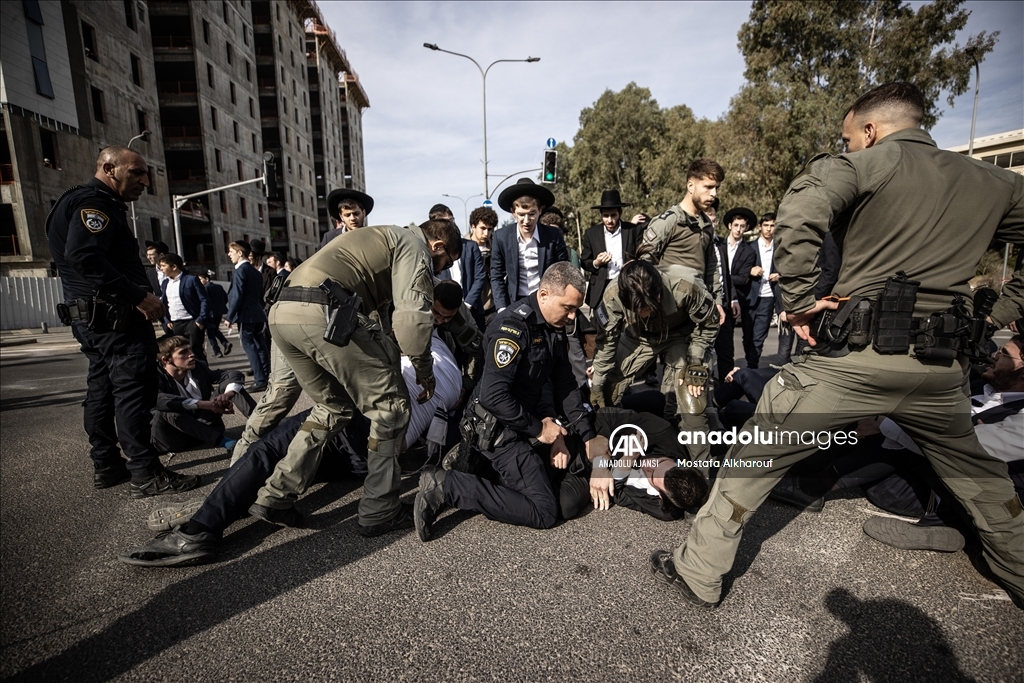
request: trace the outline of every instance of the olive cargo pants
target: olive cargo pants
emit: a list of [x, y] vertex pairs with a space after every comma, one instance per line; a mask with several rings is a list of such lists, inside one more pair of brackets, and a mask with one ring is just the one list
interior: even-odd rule
[[274, 304], [269, 317], [274, 343], [280, 349], [283, 360], [291, 367], [300, 386], [317, 403], [258, 496], [257, 503], [274, 508], [288, 508], [312, 481], [322, 456], [324, 446], [347, 425], [357, 407], [371, 422], [368, 455], [368, 470], [358, 511], [360, 525], [370, 526], [390, 520], [399, 510], [400, 469], [398, 459], [410, 412], [408, 391], [402, 378], [399, 349], [382, 331], [379, 325], [362, 314], [347, 346], [339, 347], [322, 340], [326, 325], [324, 305], [285, 301]]
[[268, 380], [268, 387], [247, 420], [244, 430], [233, 450], [231, 461], [232, 465], [244, 456], [250, 446], [278, 426], [295, 406], [301, 394], [301, 388], [291, 367], [285, 359], [277, 343], [273, 342], [271, 346], [271, 369]]
[[[972, 517], [981, 537], [985, 561], [1007, 590], [1024, 599], [1024, 516], [1007, 472], [1006, 463], [986, 453], [978, 443], [972, 424], [969, 399], [962, 389], [964, 371], [957, 362], [949, 366], [919, 361], [907, 355], [880, 355], [869, 347], [838, 359], [807, 355], [788, 365], [767, 385], [754, 415], [743, 430], [797, 431], [830, 432], [847, 429], [858, 418], [888, 415], [914, 439], [937, 474]], [[741, 461], [773, 461], [768, 468], [722, 467], [707, 503], [701, 508], [685, 541], [673, 553], [676, 570], [699, 598], [712, 603], [720, 600], [722, 578], [732, 567], [745, 523], [791, 466], [818, 450], [817, 444], [787, 443], [788, 438], [779, 438], [771, 446], [754, 443], [733, 446], [727, 457]]]

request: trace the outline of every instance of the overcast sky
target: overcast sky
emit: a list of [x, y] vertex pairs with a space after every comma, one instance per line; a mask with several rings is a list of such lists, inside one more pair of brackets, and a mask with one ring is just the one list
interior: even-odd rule
[[[686, 103], [698, 117], [719, 118], [743, 83], [744, 61], [737, 47], [737, 32], [749, 14], [749, 2], [614, 3], [592, 2], [427, 3], [339, 2], [320, 0], [319, 6], [358, 74], [371, 102], [363, 117], [367, 190], [377, 201], [370, 224], [420, 222], [435, 202], [450, 205], [463, 228], [463, 202], [442, 196], [446, 193], [467, 199], [470, 210], [481, 203], [483, 190], [481, 76], [469, 60], [423, 48], [424, 41], [473, 57], [484, 66], [495, 60], [540, 57], [541, 62], [497, 64], [488, 75], [488, 152], [492, 190], [504, 175], [539, 167], [547, 138], [570, 142], [578, 129], [580, 110], [592, 104], [605, 89], [619, 90], [631, 81], [648, 88], [663, 108]], [[1003, 30], [994, 52], [983, 62], [977, 131], [978, 137], [1024, 127], [1024, 2], [966, 2], [972, 14], [959, 43], [971, 32]], [[941, 102], [944, 114], [932, 132], [941, 148], [966, 143], [969, 138], [974, 80], [969, 91], [957, 99], [953, 108]]]

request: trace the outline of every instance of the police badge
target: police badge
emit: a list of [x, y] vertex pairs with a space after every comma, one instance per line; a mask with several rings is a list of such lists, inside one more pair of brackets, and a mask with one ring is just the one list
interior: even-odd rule
[[90, 232], [94, 233], [98, 233], [105, 229], [109, 222], [109, 218], [103, 213], [97, 210], [91, 209], [82, 209], [80, 212], [81, 221]]
[[520, 349], [519, 345], [510, 339], [502, 338], [496, 341], [494, 351], [494, 356], [495, 362], [498, 368], [504, 368], [508, 366], [518, 353]]

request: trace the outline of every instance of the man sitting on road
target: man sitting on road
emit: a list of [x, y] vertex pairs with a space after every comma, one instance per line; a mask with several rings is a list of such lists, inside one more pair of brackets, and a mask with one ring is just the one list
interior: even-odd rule
[[159, 339], [157, 359], [161, 369], [158, 375], [159, 392], [152, 422], [152, 439], [154, 447], [161, 453], [177, 452], [199, 447], [206, 448], [220, 447], [230, 451], [236, 441], [224, 437], [225, 427], [221, 415], [233, 413], [236, 407], [241, 414], [248, 416], [256, 403], [243, 387], [244, 376], [238, 371], [211, 370], [205, 362], [197, 359], [188, 340], [182, 336], [171, 336]]

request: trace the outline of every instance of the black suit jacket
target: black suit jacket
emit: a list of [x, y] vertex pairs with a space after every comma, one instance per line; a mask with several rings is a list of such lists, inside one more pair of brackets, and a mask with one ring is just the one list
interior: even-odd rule
[[[595, 267], [594, 262], [595, 257], [606, 250], [605, 231], [603, 224], [594, 224], [584, 234], [580, 258], [583, 269], [590, 274], [586, 297], [586, 302], [592, 309], [597, 307], [600, 303], [608, 281], [607, 276], [607, 265]], [[641, 232], [633, 224], [621, 221], [623, 262], [627, 261], [633, 258], [641, 238]]]
[[[491, 256], [491, 271], [490, 275], [494, 304], [497, 309], [505, 308], [520, 298], [518, 294], [519, 262], [518, 239], [518, 228], [514, 225], [496, 231], [492, 239]], [[535, 233], [539, 243], [538, 253], [539, 267], [541, 274], [551, 265], [557, 262], [569, 260], [568, 250], [560, 229], [550, 226], [538, 225]]]
[[[745, 292], [741, 292], [740, 302], [742, 306], [756, 306], [760, 295], [761, 285], [770, 274], [778, 272], [773, 258], [769, 267], [765, 268], [761, 261], [760, 252], [758, 244], [759, 239], [749, 243], [744, 243], [750, 252], [746, 259], [752, 259], [750, 266], [746, 268], [747, 282]], [[754, 278], [750, 276], [750, 267], [761, 266], [765, 271], [761, 278]], [[772, 294], [776, 299], [776, 303], [780, 304], [781, 300], [778, 296], [778, 282], [771, 283]], [[773, 239], [774, 250], [778, 250], [779, 243], [778, 239]], [[736, 260], [739, 261], [739, 251], [737, 251]]]
[[[197, 359], [196, 366], [191, 373], [202, 396], [202, 400], [210, 400], [215, 387], [226, 381], [240, 384], [244, 384], [244, 376], [238, 370], [211, 370], [207, 364]], [[182, 396], [178, 390], [176, 381], [161, 368], [158, 373], [158, 393], [156, 410], [166, 412], [187, 412], [183, 405], [186, 398]]]
[[745, 307], [749, 306], [749, 298], [753, 279], [750, 274], [750, 270], [755, 266], [759, 256], [751, 243], [741, 240], [734, 255], [730, 268], [734, 297], [739, 300], [741, 306]]
[[724, 308], [729, 312], [731, 302], [736, 298], [735, 287], [731, 276], [732, 270], [728, 257], [728, 239], [716, 236], [715, 241], [719, 256], [719, 262], [722, 272], [723, 302]]

